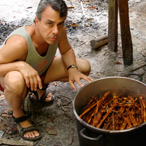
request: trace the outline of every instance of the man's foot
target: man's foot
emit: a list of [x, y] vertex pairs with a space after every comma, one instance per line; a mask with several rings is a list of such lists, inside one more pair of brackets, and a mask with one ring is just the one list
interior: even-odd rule
[[[53, 96], [51, 92], [47, 92], [47, 95], [45, 99], [45, 102], [50, 102], [51, 101]], [[42, 96], [45, 92], [45, 90], [40, 90], [38, 89], [37, 91], [39, 100], [40, 100]]]
[[54, 97], [50, 91], [46, 89], [46, 90], [31, 91], [29, 95], [30, 99], [30, 100], [32, 104], [33, 105], [40, 108], [44, 106], [45, 103], [52, 103], [52, 102], [54, 99]]
[[[25, 132], [23, 136], [25, 137], [23, 138], [30, 138], [39, 137], [40, 135], [38, 131], [28, 131], [30, 132]], [[18, 124], [23, 128], [26, 128], [31, 127], [34, 125], [30, 124], [28, 120], [25, 121], [21, 123]], [[21, 129], [18, 128], [19, 133], [20, 131], [19, 130]]]
[[13, 115], [13, 117], [17, 125], [17, 128], [20, 135], [24, 140], [35, 141], [40, 139], [41, 137], [40, 133], [39, 132], [28, 120], [28, 119], [30, 116], [30, 114], [26, 114], [23, 116], [15, 118]]

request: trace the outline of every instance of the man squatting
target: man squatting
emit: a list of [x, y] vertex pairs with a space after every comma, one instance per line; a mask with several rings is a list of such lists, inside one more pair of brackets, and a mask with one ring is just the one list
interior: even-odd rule
[[[83, 79], [90, 83], [93, 80], [88, 76], [90, 72], [90, 65], [88, 61], [84, 59], [79, 58], [75, 58], [74, 52], [68, 41], [64, 25], [67, 15], [67, 6], [63, 0], [41, 0], [37, 8], [36, 15], [34, 21], [31, 25], [26, 25], [17, 29], [10, 34], [3, 44], [2, 48], [0, 50], [0, 88], [4, 93], [6, 99], [13, 112], [13, 117], [17, 125], [18, 132], [23, 139], [28, 140], [37, 140], [41, 138], [41, 134], [39, 132], [28, 120], [30, 114], [26, 113], [22, 108], [23, 102], [29, 91], [38, 93], [34, 95], [40, 100], [43, 95], [43, 101], [47, 102], [51, 101], [53, 96], [51, 93], [44, 90], [45, 86], [51, 82], [56, 81], [68, 81], [71, 86], [75, 91], [77, 90], [74, 84], [75, 81], [79, 86], [83, 87], [83, 85], [79, 79]], [[61, 56], [54, 57], [56, 52], [57, 47], [59, 49]]]

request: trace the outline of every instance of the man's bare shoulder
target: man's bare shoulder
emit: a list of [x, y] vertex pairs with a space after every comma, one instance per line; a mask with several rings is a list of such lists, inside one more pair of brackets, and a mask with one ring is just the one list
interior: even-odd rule
[[19, 46], [20, 44], [20, 46], [24, 45], [22, 46], [27, 45], [27, 43], [24, 37], [19, 35], [13, 35], [9, 38], [8, 39], [5, 44], [6, 45], [10, 45], [8, 44], [13, 45]]
[[9, 62], [17, 60], [24, 60], [23, 57], [24, 59], [27, 54], [28, 50], [26, 39], [25, 41], [24, 37], [17, 35], [12, 35], [6, 42], [4, 46], [0, 49], [0, 56], [2, 60], [3, 58], [2, 62]]

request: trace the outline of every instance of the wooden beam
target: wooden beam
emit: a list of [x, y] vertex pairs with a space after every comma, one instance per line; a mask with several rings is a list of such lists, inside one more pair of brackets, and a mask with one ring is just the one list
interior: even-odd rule
[[92, 40], [90, 41], [91, 47], [94, 51], [95, 50], [104, 45], [108, 43], [108, 35], [104, 35], [106, 36], [103, 36], [99, 38], [96, 40]]
[[33, 146], [34, 144], [34, 142], [23, 140], [18, 140], [10, 139], [0, 138], [0, 145], [3, 144], [4, 144], [10, 145], [15, 146], [13, 145], [18, 146], [16, 145], [21, 146]]
[[108, 0], [108, 16], [109, 14], [108, 19], [108, 47], [111, 51], [115, 51], [116, 53], [117, 49], [117, 42], [118, 38], [117, 40], [118, 32], [118, 9], [117, 0]]
[[129, 15], [128, 0], [118, 0], [119, 4], [119, 12], [120, 18], [121, 34], [122, 47], [123, 55], [124, 65], [131, 65], [133, 62], [133, 49], [131, 35], [130, 30], [129, 19]]

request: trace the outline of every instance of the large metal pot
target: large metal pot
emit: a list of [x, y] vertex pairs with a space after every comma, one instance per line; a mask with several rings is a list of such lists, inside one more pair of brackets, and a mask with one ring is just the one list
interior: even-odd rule
[[100, 94], [108, 90], [112, 91], [112, 93], [116, 93], [122, 95], [126, 95], [124, 96], [130, 95], [135, 98], [139, 96], [143, 96], [146, 100], [146, 85], [143, 83], [134, 79], [125, 77], [118, 77], [114, 76], [116, 77], [109, 77], [98, 79], [86, 85], [78, 91], [76, 96], [73, 102], [73, 111], [75, 116], [77, 120], [77, 126], [79, 138], [80, 146], [135, 146], [140, 145], [140, 146], [146, 143], [145, 141], [146, 129], [146, 123], [144, 123], [136, 127], [124, 130], [106, 130], [99, 128], [94, 127], [88, 124], [82, 120], [79, 116], [81, 114], [81, 110], [89, 101], [92, 95], [96, 97]]

